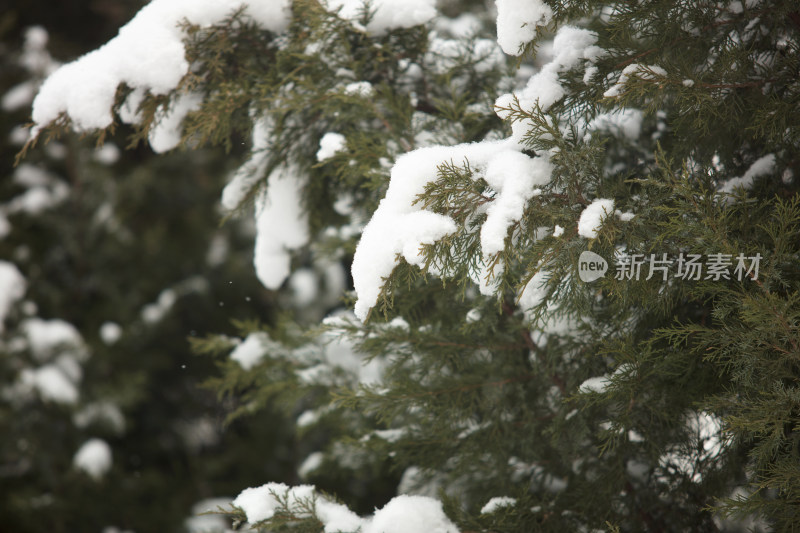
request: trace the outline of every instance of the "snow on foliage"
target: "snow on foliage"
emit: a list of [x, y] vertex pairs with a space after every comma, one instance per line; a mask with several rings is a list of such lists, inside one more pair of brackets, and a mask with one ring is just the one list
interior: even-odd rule
[[108, 471], [111, 467], [112, 463], [112, 455], [110, 447], [105, 441], [95, 438], [84, 443], [74, 456], [73, 464], [76, 468], [85, 472], [93, 478], [97, 480], [101, 479]]
[[248, 523], [253, 524], [271, 519], [280, 511], [289, 511], [295, 519], [311, 518], [313, 508], [313, 515], [322, 522], [326, 533], [333, 533], [347, 531], [361, 531], [365, 533], [457, 533], [458, 529], [444, 514], [441, 502], [428, 497], [402, 495], [394, 498], [370, 518], [361, 518], [341, 504], [336, 503], [317, 493], [313, 485], [303, 485], [291, 487], [281, 483], [269, 483], [259, 487], [244, 489], [231, 504], [245, 512]]
[[507, 507], [514, 506], [517, 501], [515, 498], [503, 496], [504, 497], [493, 497], [485, 504], [481, 510], [481, 514], [489, 514], [494, 512], [502, 508]]
[[4, 321], [13, 304], [18, 301], [24, 296], [26, 288], [26, 280], [14, 264], [4, 261], [0, 261], [0, 332], [4, 331]]
[[[508, 227], [521, 218], [527, 200], [536, 194], [536, 187], [549, 183], [552, 167], [545, 157], [532, 158], [521, 153], [521, 147], [512, 138], [500, 141], [487, 141], [447, 147], [439, 146], [422, 148], [400, 156], [392, 170], [389, 189], [364, 231], [355, 253], [352, 270], [358, 300], [355, 306], [355, 314], [363, 321], [377, 301], [384, 279], [390, 275], [396, 263], [395, 259], [398, 253], [410, 264], [422, 266], [424, 257], [419, 253], [422, 245], [431, 244], [456, 230], [456, 223], [446, 216], [424, 210], [420, 204], [412, 205], [428, 183], [436, 179], [439, 165], [445, 162], [468, 161], [498, 194], [487, 211], [487, 218], [481, 230], [481, 246], [485, 259], [503, 249]], [[475, 280], [485, 295], [494, 292], [494, 285], [486, 272], [481, 271]], [[494, 271], [495, 279], [503, 268], [501, 264]]]
[[[559, 75], [578, 65], [582, 61], [594, 61], [603, 54], [603, 50], [596, 46], [597, 34], [591, 31], [570, 26], [560, 28], [554, 39], [553, 45], [554, 55], [551, 61], [544, 65], [540, 71], [530, 78], [525, 88], [518, 93], [501, 95], [496, 101], [497, 114], [502, 118], [507, 118], [510, 114], [509, 109], [517, 99], [522, 109], [532, 109], [538, 104], [542, 111], [546, 111], [556, 102], [566, 94], [566, 90], [559, 81]], [[523, 136], [531, 129], [532, 125], [529, 120], [518, 120], [511, 125], [514, 139], [518, 142], [522, 142]]]
[[497, 41], [507, 55], [518, 56], [523, 46], [535, 38], [538, 26], [546, 26], [553, 17], [552, 9], [540, 0], [496, 0], [497, 12]]
[[256, 236], [254, 262], [258, 278], [266, 288], [275, 290], [279, 288], [289, 275], [291, 270], [291, 256], [289, 252], [305, 246], [309, 239], [307, 218], [301, 207], [302, 191], [305, 181], [303, 177], [298, 175], [298, 170], [294, 167], [281, 166], [270, 175], [268, 188], [265, 193], [259, 194], [256, 199]]
[[609, 199], [595, 199], [592, 203], [583, 210], [578, 222], [578, 234], [586, 238], [591, 239], [596, 237], [598, 231], [606, 217], [614, 214], [614, 201]]
[[[175, 89], [190, 67], [185, 57], [184, 34], [179, 25], [183, 21], [202, 26], [208, 26], [220, 22], [236, 10], [246, 6], [246, 13], [264, 29], [278, 33], [286, 29], [289, 21], [289, 3], [285, 0], [268, 0], [244, 2], [240, 0], [154, 0], [138, 12], [130, 22], [121, 28], [117, 36], [100, 48], [58, 69], [46, 80], [34, 101], [32, 114], [35, 125], [32, 131], [33, 138], [48, 124], [58, 119], [61, 114], [67, 114], [78, 131], [101, 129], [111, 126], [113, 119], [111, 111], [118, 86], [123, 83], [134, 89], [160, 95], [166, 94]], [[161, 144], [157, 138], [157, 145], [162, 148], [170, 143]]]
[[[372, 16], [365, 28], [367, 32], [380, 35], [394, 28], [408, 28], [428, 22], [437, 14], [434, 0], [374, 0], [369, 3]], [[365, 2], [361, 0], [326, 0], [324, 3], [330, 12], [337, 12], [340, 17], [351, 21], [358, 27], [364, 11]]]
[[244, 370], [249, 370], [259, 362], [265, 354], [268, 346], [271, 340], [265, 332], [256, 332], [248, 335], [246, 339], [233, 350], [230, 355], [231, 359], [237, 361]]
[[724, 183], [719, 190], [723, 193], [732, 193], [736, 187], [747, 189], [751, 188], [753, 183], [756, 178], [768, 175], [775, 172], [776, 164], [776, 158], [774, 154], [769, 154], [760, 158], [750, 165], [748, 169], [742, 176], [733, 178]]
[[316, 155], [318, 161], [323, 161], [332, 157], [337, 153], [345, 149], [346, 145], [346, 140], [344, 136], [340, 134], [332, 132], [328, 132], [320, 139], [320, 147]]

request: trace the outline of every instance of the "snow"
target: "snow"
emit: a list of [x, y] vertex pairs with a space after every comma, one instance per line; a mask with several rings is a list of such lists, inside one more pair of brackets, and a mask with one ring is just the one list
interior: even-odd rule
[[307, 218], [302, 210], [301, 202], [304, 179], [297, 175], [297, 168], [281, 166], [269, 176], [267, 191], [257, 196], [255, 213], [256, 221], [256, 235], [254, 261], [257, 277], [265, 287], [273, 290], [278, 289], [290, 274], [291, 250], [295, 250], [305, 245], [309, 238]]
[[535, 273], [518, 296], [520, 308], [524, 310], [528, 310], [541, 304], [547, 296], [548, 292], [547, 283], [550, 277], [550, 272], [544, 269], [542, 269]]
[[611, 382], [606, 376], [600, 376], [587, 379], [579, 386], [579, 391], [586, 393], [592, 392], [603, 393]]
[[107, 321], [102, 324], [99, 331], [101, 339], [106, 345], [110, 345], [114, 344], [118, 341], [122, 334], [122, 329], [118, 323]]
[[214, 513], [227, 507], [230, 502], [230, 498], [211, 498], [202, 500], [193, 506], [191, 512], [192, 516], [188, 517], [183, 523], [187, 533], [224, 533], [229, 531], [227, 518], [219, 514], [202, 514], [205, 513]]
[[578, 234], [589, 239], [593, 239], [597, 236], [597, 232], [606, 217], [614, 214], [614, 201], [609, 199], [595, 199], [592, 203], [583, 210], [578, 222]]
[[107, 425], [120, 435], [125, 429], [125, 419], [120, 409], [116, 404], [106, 401], [102, 401], [89, 404], [73, 415], [73, 422], [79, 428], [86, 428], [95, 423], [102, 423]]
[[299, 307], [305, 307], [315, 302], [318, 297], [318, 277], [312, 268], [303, 268], [295, 271], [289, 279], [288, 285], [293, 295], [292, 303]]
[[255, 332], [248, 335], [244, 342], [238, 345], [230, 354], [230, 358], [238, 362], [244, 370], [249, 370], [259, 362], [265, 354], [267, 345], [272, 342], [267, 333], [263, 332]]
[[237, 208], [259, 180], [264, 176], [267, 165], [268, 151], [270, 147], [270, 137], [272, 130], [272, 122], [266, 117], [255, 119], [251, 135], [253, 145], [250, 159], [238, 168], [222, 192], [221, 203], [226, 210], [233, 210]]
[[[595, 59], [602, 51], [594, 45], [597, 40], [597, 34], [588, 30], [569, 26], [564, 26], [558, 30], [553, 42], [554, 55], [551, 61], [542, 67], [540, 71], [530, 78], [526, 86], [521, 92], [501, 95], [495, 102], [497, 116], [507, 119], [510, 115], [509, 108], [513, 106], [516, 97], [521, 108], [525, 110], [532, 110], [537, 103], [542, 111], [546, 111], [567, 93], [559, 82], [559, 74], [567, 71], [576, 66], [582, 61], [590, 61]], [[523, 137], [532, 127], [530, 120], [518, 120], [511, 124], [513, 137], [518, 143], [522, 143]]]
[[20, 381], [23, 387], [36, 390], [43, 400], [63, 404], [75, 404], [78, 400], [79, 394], [76, 387], [64, 371], [55, 364], [49, 364], [36, 369], [24, 369], [20, 375]]
[[658, 77], [667, 77], [667, 72], [661, 67], [654, 65], [643, 65], [636, 63], [632, 63], [623, 69], [618, 79], [609, 89], [605, 91], [603, 96], [607, 98], [617, 97], [621, 95], [625, 85], [632, 75], [644, 80], [652, 80]]
[[118, 161], [120, 157], [120, 149], [113, 143], [108, 142], [96, 149], [93, 155], [93, 159], [101, 164], [109, 166], [112, 165]]
[[507, 507], [514, 506], [517, 501], [515, 498], [503, 496], [504, 497], [494, 497], [489, 500], [483, 507], [480, 512], [482, 514], [490, 514], [502, 508]]
[[298, 475], [304, 479], [308, 477], [310, 473], [314, 471], [320, 467], [323, 463], [324, 455], [322, 452], [313, 452], [304, 460], [298, 468]]
[[166, 108], [161, 108], [157, 114], [156, 123], [149, 132], [148, 140], [153, 150], [157, 153], [164, 153], [178, 146], [182, 137], [181, 123], [187, 114], [200, 108], [203, 100], [201, 95], [196, 93], [181, 94]]
[[76, 468], [85, 472], [93, 478], [97, 480], [101, 479], [108, 471], [111, 467], [112, 463], [112, 456], [110, 447], [106, 442], [100, 439], [94, 438], [84, 443], [74, 456], [73, 464]]
[[526, 203], [535, 193], [535, 187], [549, 183], [553, 168], [549, 161], [541, 157], [531, 158], [520, 152], [506, 150], [498, 153], [488, 161], [484, 179], [498, 194], [488, 208], [486, 220], [481, 229], [481, 246], [484, 256], [496, 254], [504, 249], [508, 227], [521, 219]]
[[272, 518], [277, 510], [282, 509], [281, 499], [296, 517], [309, 516], [307, 506], [313, 502], [317, 517], [324, 523], [324, 533], [332, 533], [348, 531], [357, 531], [365, 524], [363, 520], [343, 505], [331, 501], [316, 493], [313, 485], [302, 485], [291, 488], [281, 483], [269, 483], [260, 487], [244, 489], [231, 504], [244, 510], [248, 523], [253, 524]]
[[316, 155], [318, 161], [323, 161], [332, 157], [337, 153], [343, 151], [346, 147], [346, 140], [344, 136], [340, 134], [332, 132], [328, 132], [320, 139], [320, 147]]
[[103, 46], [56, 70], [44, 83], [33, 104], [33, 137], [37, 136], [43, 127], [55, 120], [63, 113], [69, 115], [74, 128], [79, 131], [109, 127], [113, 120], [111, 110], [118, 86], [123, 82], [133, 89], [148, 90], [155, 95], [164, 95], [176, 88], [190, 68], [185, 56], [184, 35], [178, 24], [184, 20], [202, 27], [220, 22], [234, 11], [244, 6], [248, 15], [264, 29], [280, 34], [287, 28], [290, 14], [288, 0], [275, 0], [247, 3], [240, 0], [154, 0], [139, 11], [133, 19], [120, 29], [118, 35]]
[[394, 498], [381, 509], [376, 511], [372, 519], [364, 530], [364, 533], [458, 533], [457, 527], [448, 519], [443, 510], [441, 502], [425, 496], [401, 495]]
[[[370, 4], [370, 12], [375, 13], [365, 27], [367, 32], [377, 35], [381, 35], [394, 28], [407, 28], [426, 23], [436, 16], [435, 0], [372, 0]], [[365, 2], [361, 0], [325, 0], [323, 3], [330, 12], [337, 12], [340, 17], [347, 20], [353, 21], [356, 26], [360, 26], [359, 21], [362, 17]]]
[[508, 140], [477, 143], [468, 143], [450, 147], [438, 146], [421, 148], [400, 156], [392, 169], [389, 187], [386, 194], [364, 230], [353, 259], [352, 272], [358, 300], [355, 305], [355, 315], [364, 321], [370, 309], [376, 304], [383, 285], [383, 280], [390, 275], [396, 263], [396, 257], [399, 253], [409, 264], [422, 266], [423, 258], [419, 253], [421, 245], [433, 243], [458, 229], [453, 220], [446, 216], [424, 210], [420, 204], [413, 205], [417, 196], [423, 193], [426, 184], [437, 179], [437, 165], [450, 161], [461, 163], [467, 158], [472, 166], [483, 166], [500, 151], [508, 153], [517, 146]]
[[755, 179], [764, 176], [774, 173], [776, 169], [776, 158], [774, 154], [767, 154], [754, 162], [742, 176], [733, 178], [724, 183], [718, 190], [723, 193], [733, 193], [734, 189], [738, 187], [746, 189], [751, 188]]
[[551, 8], [540, 0], [496, 0], [497, 14], [497, 41], [505, 53], [514, 56], [520, 55], [522, 46], [535, 38], [538, 26], [546, 26], [552, 18], [553, 14]]
[[629, 141], [634, 142], [639, 138], [644, 114], [641, 110], [629, 108], [617, 109], [612, 112], [600, 114], [591, 121], [587, 127], [587, 131], [608, 131], [613, 133], [620, 132]]
[[559, 225], [555, 225], [553, 233], [553, 237], [560, 237], [564, 232], [564, 228]]
[[353, 96], [360, 96], [366, 98], [371, 97], [374, 91], [372, 84], [366, 81], [362, 81], [358, 82], [354, 82], [349, 84], [344, 87], [345, 94]]
[[467, 323], [474, 323], [479, 321], [482, 317], [481, 311], [477, 308], [473, 308], [466, 314], [465, 321]]
[[4, 332], [4, 321], [14, 303], [22, 299], [26, 290], [26, 280], [13, 263], [0, 260], [0, 333]]
[[79, 355], [85, 354], [83, 339], [77, 329], [71, 324], [59, 319], [45, 320], [38, 318], [28, 318], [21, 325], [21, 329], [25, 332], [30, 349], [36, 361], [45, 361], [51, 358], [60, 347], [68, 346]]
[[147, 305], [143, 307], [141, 314], [143, 321], [149, 324], [154, 324], [160, 322], [166, 315], [173, 306], [177, 298], [177, 293], [172, 289], [169, 288], [162, 291], [159, 295], [156, 302]]

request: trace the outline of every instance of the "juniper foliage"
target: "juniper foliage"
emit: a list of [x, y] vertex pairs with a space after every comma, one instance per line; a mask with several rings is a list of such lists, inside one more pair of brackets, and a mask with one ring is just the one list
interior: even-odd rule
[[[308, 177], [302, 195], [313, 241], [294, 255], [293, 268], [309, 267], [320, 256], [349, 263], [364, 225], [386, 194], [393, 160], [415, 148], [503, 138], [522, 124], [525, 154], [549, 157], [552, 179], [526, 201], [522, 216], [509, 225], [502, 250], [486, 258], [479, 233], [499, 195], [471, 159], [442, 161], [414, 205], [453, 219], [458, 230], [421, 248], [422, 268], [399, 259], [366, 323], [341, 315], [325, 322], [323, 332], [301, 312], [269, 328], [264, 360], [248, 371], [227, 360], [217, 387], [258, 425], [258, 410], [281, 398], [294, 413], [309, 409], [320, 425], [335, 420], [317, 476], [332, 468], [357, 469], [380, 463], [388, 453], [404, 490], [438, 495], [462, 531], [556, 531], [590, 529], [622, 531], [718, 531], [751, 527], [790, 531], [798, 519], [798, 357], [800, 353], [800, 197], [798, 193], [800, 14], [794, 1], [650, 2], [546, 1], [554, 13], [516, 65], [497, 60], [479, 32], [462, 40], [443, 40], [449, 25], [393, 30], [379, 36], [365, 31], [371, 11], [355, 24], [311, 1], [295, 1], [288, 33], [277, 36], [249, 23], [245, 9], [216, 26], [185, 28], [192, 69], [171, 96], [145, 98], [139, 139], [145, 139], [159, 108], [186, 90], [200, 91], [204, 103], [185, 120], [183, 145], [219, 144], [228, 150], [248, 137], [255, 117], [270, 122], [268, 163], [239, 207], [242, 212], [267, 187], [272, 170], [289, 162]], [[548, 107], [513, 98], [491, 109], [498, 96], [525, 82], [544, 42], [567, 23], [592, 30], [601, 53], [556, 74], [565, 94]], [[382, 370], [380, 381], [364, 379], [363, 370], [337, 366], [330, 356], [330, 341], [354, 348]], [[610, 261], [608, 275], [591, 283], [579, 281], [579, 258], [587, 249]], [[613, 199], [615, 213], [606, 213], [599, 231], [588, 237], [578, 222], [595, 199]], [[331, 130], [345, 136], [345, 149], [320, 162], [316, 156], [321, 137]], [[688, 258], [721, 264], [725, 273], [685, 276]], [[481, 508], [495, 495], [517, 498], [514, 505], [482, 514]], [[213, 338], [195, 343], [198, 350], [226, 354], [231, 346]], [[288, 510], [258, 525], [267, 530], [286, 528]], [[490, 295], [475, 289], [481, 278], [496, 282]], [[325, 527], [303, 515], [302, 527], [317, 531]], [[359, 81], [370, 82], [368, 94], [346, 88]], [[491, 29], [491, 22], [480, 5], [473, 15]], [[653, 270], [657, 258], [669, 262], [667, 271]], [[343, 197], [351, 203], [347, 210], [334, 207]]]

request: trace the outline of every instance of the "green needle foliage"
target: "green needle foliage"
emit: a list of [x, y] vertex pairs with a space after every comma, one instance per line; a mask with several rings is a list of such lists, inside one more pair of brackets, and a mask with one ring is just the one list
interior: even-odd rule
[[[281, 405], [297, 418], [299, 435], [321, 452], [305, 477], [360, 512], [370, 512], [363, 495], [397, 491], [439, 497], [460, 531], [792, 531], [800, 518], [800, 183], [800, 13], [794, 1], [668, 2], [545, 1], [554, 14], [516, 62], [505, 60], [493, 43], [494, 24], [483, 5], [447, 3], [442, 12], [469, 12], [475, 31], [457, 37], [453, 19], [379, 33], [365, 31], [374, 13], [367, 4], [359, 20], [347, 20], [314, 0], [297, 0], [286, 33], [276, 35], [251, 22], [245, 7], [214, 26], [183, 25], [190, 71], [168, 96], [145, 95], [135, 141], [146, 140], [163, 107], [191, 90], [203, 100], [184, 120], [182, 146], [218, 145], [234, 155], [241, 142], [263, 147], [253, 132], [254, 120], [268, 123], [266, 163], [252, 176], [237, 208], [240, 215], [276, 183], [275, 170], [290, 164], [303, 179], [301, 205], [308, 217], [309, 243], [292, 252], [294, 273], [331, 263], [349, 265], [366, 223], [406, 176], [392, 171], [395, 160], [417, 148], [486, 142], [515, 135], [525, 156], [549, 161], [551, 179], [524, 198], [521, 214], [509, 221], [500, 251], [485, 255], [482, 230], [503, 200], [503, 189], [492, 184], [481, 155], [443, 158], [407, 208], [450, 218], [456, 230], [421, 243], [418, 265], [398, 255], [365, 322], [344, 311], [354, 300], [297, 303], [297, 274], [279, 291], [290, 312], [270, 328], [241, 323], [240, 336], [260, 341], [259, 359], [251, 366], [226, 358], [237, 343], [216, 335], [194, 342], [196, 351], [219, 355], [221, 372], [213, 387], [251, 424], [262, 424], [270, 406]], [[274, 517], [257, 523], [262, 531], [327, 531], [324, 519], [307, 500], [296, 510], [286, 501]], [[591, 31], [596, 50], [577, 59], [550, 61], [545, 44], [569, 25]], [[593, 282], [580, 281], [581, 255], [588, 250], [605, 259], [609, 272]], [[562, 90], [551, 104], [543, 92], [521, 97], [529, 77], [538, 72], [540, 89], [552, 80]], [[343, 135], [344, 145], [329, 158], [317, 158], [321, 140], [329, 131]], [[613, 205], [588, 233], [581, 222], [602, 198]], [[515, 498], [508, 506], [481, 511], [492, 497]], [[691, 257], [702, 263], [701, 275], [685, 275]], [[122, 108], [129, 90], [121, 86], [114, 110]], [[236, 509], [233, 516], [246, 521], [246, 509]], [[67, 127], [68, 115], [52, 127]]]

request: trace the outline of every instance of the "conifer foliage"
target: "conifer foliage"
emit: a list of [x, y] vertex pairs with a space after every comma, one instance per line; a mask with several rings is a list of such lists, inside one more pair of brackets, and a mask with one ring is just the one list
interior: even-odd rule
[[[240, 340], [217, 335], [196, 343], [196, 349], [220, 357], [219, 392], [239, 402], [237, 414], [250, 416], [277, 402], [296, 414], [300, 431], [328, 430], [300, 470], [315, 486], [273, 483], [244, 490], [233, 502], [233, 516], [262, 530], [395, 532], [454, 531], [719, 531], [749, 527], [789, 531], [800, 518], [798, 358], [800, 354], [800, 200], [795, 174], [800, 171], [800, 14], [794, 1], [751, 0], [720, 2], [497, 0], [496, 5], [420, 0], [371, 2], [267, 0], [200, 2], [153, 0], [106, 46], [51, 74], [33, 105], [34, 140], [71, 128], [103, 134], [126, 122], [157, 151], [246, 142], [252, 151], [232, 176], [221, 198], [231, 216], [255, 216], [254, 269], [265, 288], [283, 294], [293, 310], [267, 326], [244, 321]], [[353, 512], [352, 485], [329, 483], [349, 470], [365, 479], [388, 458], [400, 478], [398, 495], [368, 517]], [[339, 265], [352, 264], [353, 291], [339, 304], [336, 293], [345, 287]]]

